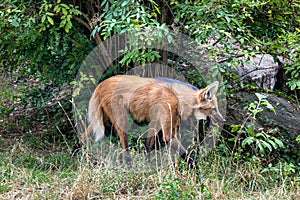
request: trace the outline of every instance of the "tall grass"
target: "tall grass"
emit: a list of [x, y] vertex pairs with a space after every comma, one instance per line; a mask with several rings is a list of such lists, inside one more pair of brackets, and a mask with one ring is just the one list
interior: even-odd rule
[[182, 161], [176, 159], [159, 167], [154, 167], [154, 170], [134, 170], [126, 169], [122, 164], [111, 167], [105, 163], [97, 162], [85, 150], [74, 158], [70, 158], [70, 147], [74, 141], [62, 141], [55, 144], [47, 143], [41, 138], [31, 135], [10, 140], [10, 145], [0, 152], [0, 199], [300, 199], [299, 177], [292, 175], [282, 175], [278, 178], [274, 178], [274, 172], [263, 172], [260, 162], [256, 160], [243, 162], [230, 156], [225, 156], [215, 151], [206, 157], [198, 160], [207, 180], [201, 181], [194, 171], [188, 169]]

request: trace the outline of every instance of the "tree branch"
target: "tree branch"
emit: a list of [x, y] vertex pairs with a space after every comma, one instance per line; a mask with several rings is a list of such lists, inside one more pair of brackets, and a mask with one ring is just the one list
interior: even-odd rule
[[[110, 67], [111, 67], [112, 63], [112, 60], [109, 54], [102, 41], [98, 32], [96, 32], [94, 36], [94, 38], [99, 47], [104, 59], [106, 65]], [[83, 25], [92, 33], [93, 29], [92, 30], [91, 22], [87, 15], [83, 13], [82, 12], [82, 16], [86, 19], [87, 22], [86, 22], [82, 19], [74, 15], [71, 17], [75, 20]]]

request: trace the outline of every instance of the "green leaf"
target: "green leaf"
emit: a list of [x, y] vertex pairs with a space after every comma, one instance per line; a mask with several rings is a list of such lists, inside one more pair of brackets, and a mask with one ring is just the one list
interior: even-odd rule
[[43, 15], [41, 21], [43, 24], [46, 18], [46, 15]]
[[75, 15], [81, 15], [81, 11], [77, 9], [74, 9], [72, 10]]
[[247, 146], [246, 145], [246, 144], [251, 145], [255, 140], [255, 138], [253, 137], [248, 137], [244, 139], [241, 145], [243, 147]]
[[268, 148], [270, 152], [271, 150], [272, 152], [272, 146], [267, 142], [263, 140], [260, 140], [260, 141], [263, 145], [263, 146]]
[[63, 6], [62, 8], [62, 12], [65, 16], [66, 14], [67, 16], [68, 12]]
[[54, 13], [46, 12], [46, 15], [49, 16], [54, 16]]
[[259, 137], [264, 137], [262, 138], [267, 139], [266, 134], [265, 134], [262, 132], [258, 133], [254, 136], [258, 138]]
[[59, 13], [61, 9], [62, 8], [58, 5], [57, 4], [54, 8], [54, 12]]
[[72, 28], [72, 23], [69, 19], [67, 22], [67, 26], [70, 28]]
[[48, 22], [52, 25], [54, 25], [54, 23], [53, 19], [49, 16], [47, 16], [47, 18]]
[[263, 100], [261, 104], [263, 105], [267, 105], [266, 106], [269, 110], [274, 112], [275, 116], [276, 114], [276, 113], [275, 109], [272, 104], [267, 101], [268, 100]]
[[72, 26], [72, 25], [71, 21], [68, 20], [65, 26], [65, 31], [68, 33], [70, 29]]
[[123, 1], [121, 5], [121, 7], [125, 7], [127, 5], [128, 1]]
[[267, 142], [271, 144], [274, 149], [277, 149], [278, 147], [278, 145], [272, 140], [268, 140]]
[[107, 1], [108, 0], [104, 0], [102, 1], [100, 6], [103, 7], [105, 3], [106, 5]]
[[263, 155], [264, 155], [265, 151], [265, 148], [260, 141], [257, 141], [257, 146], [259, 149], [260, 154]]
[[15, 27], [19, 27], [19, 22], [15, 19], [10, 23]]
[[296, 139], [297, 142], [300, 143], [300, 135], [298, 135]]
[[66, 22], [66, 19], [63, 19], [60, 23], [60, 27], [59, 25], [60, 28], [65, 26]]
[[60, 4], [61, 6], [67, 9], [69, 9], [69, 6], [65, 4]]
[[256, 109], [257, 103], [258, 102], [253, 102], [255, 103], [250, 103], [249, 106], [249, 108], [254, 109]]
[[70, 84], [72, 85], [76, 85], [77, 83], [77, 81], [73, 80], [75, 81], [71, 81]]
[[255, 134], [253, 127], [253, 126], [254, 125], [250, 124], [246, 126], [246, 131], [249, 135], [254, 136]]
[[284, 145], [282, 141], [279, 139], [274, 137], [272, 138], [276, 144], [278, 144], [279, 147], [282, 148], [284, 147]]
[[232, 138], [230, 138], [227, 140], [231, 142], [235, 142], [239, 139], [236, 137]]
[[68, 33], [70, 28], [67, 26], [65, 26], [65, 30], [67, 34]]
[[264, 95], [259, 93], [255, 93], [255, 94], [260, 101], [267, 98], [268, 97]]

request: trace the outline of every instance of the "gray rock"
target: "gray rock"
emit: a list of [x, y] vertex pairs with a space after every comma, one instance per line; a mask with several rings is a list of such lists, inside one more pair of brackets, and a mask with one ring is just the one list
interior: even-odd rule
[[[262, 93], [268, 97], [267, 99], [274, 107], [276, 111], [276, 115], [271, 111], [264, 107], [264, 111], [258, 115], [256, 122], [256, 128], [258, 129], [263, 127], [276, 128], [288, 132], [290, 136], [295, 137], [300, 134], [300, 106], [285, 99], [277, 96], [273, 94]], [[244, 106], [258, 99], [254, 93], [243, 92], [239, 92], [233, 97], [229, 97], [228, 103], [227, 118], [227, 124], [241, 124], [246, 118], [248, 111], [244, 109], [243, 110]]]
[[[231, 70], [236, 73], [237, 73], [241, 81], [247, 81], [256, 83], [259, 87], [267, 89], [273, 90], [277, 80], [276, 76], [280, 67], [278, 62], [275, 62], [273, 56], [269, 54], [258, 54], [248, 59], [240, 52], [241, 48], [239, 44], [235, 39], [228, 37], [221, 40], [226, 40], [232, 44], [232, 50], [231, 55], [228, 55], [228, 53], [222, 53], [217, 56], [217, 60], [222, 63], [226, 62], [227, 58], [232, 55], [236, 55], [236, 59], [241, 62]], [[225, 47], [220, 43], [220, 39], [217, 37], [213, 37], [208, 40], [208, 44], [212, 46], [219, 52], [223, 52]], [[279, 62], [283, 63], [283, 58], [278, 56]], [[251, 49], [254, 47], [247, 47]]]
[[253, 57], [250, 57], [249, 61], [246, 61], [245, 57], [238, 58], [242, 60], [242, 64], [238, 65], [234, 71], [239, 75], [239, 79], [242, 81], [246, 80], [251, 82], [255, 82], [259, 87], [267, 89], [273, 90], [276, 82], [276, 76], [278, 72], [279, 67], [279, 63], [275, 62], [273, 56], [269, 54], [258, 54]]

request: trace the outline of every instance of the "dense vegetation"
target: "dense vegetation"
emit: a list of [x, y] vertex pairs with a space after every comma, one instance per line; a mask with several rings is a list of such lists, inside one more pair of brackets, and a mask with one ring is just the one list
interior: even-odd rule
[[[0, 3], [0, 111], [0, 179], [0, 197], [6, 199], [20, 198], [27, 199], [54, 198], [127, 198], [125, 197], [167, 199], [188, 198], [221, 199], [236, 198], [279, 198], [294, 199], [299, 198], [300, 190], [300, 135], [291, 135], [287, 132], [283, 133], [276, 128], [265, 127], [256, 130], [256, 120], [267, 110], [276, 111], [261, 92], [268, 92], [283, 96], [299, 106], [300, 72], [300, 56], [299, 52], [300, 34], [300, 2], [295, 0], [247, 0], [157, 1], [123, 0], [117, 1], [105, 0], [101, 1], [87, 0], [79, 1], [57, 0], [45, 1], [5, 0]], [[122, 170], [122, 166], [112, 169], [104, 165], [96, 164], [85, 151], [72, 160], [69, 154], [77, 133], [71, 100], [85, 87], [86, 78], [83, 73], [81, 79], [75, 78], [90, 52], [98, 45], [104, 63], [108, 66], [99, 79], [103, 79], [116, 74], [124, 74], [136, 66], [154, 62], [169, 66], [182, 75], [191, 83], [199, 87], [205, 85], [201, 71], [181, 55], [176, 55], [162, 48], [151, 48], [159, 44], [169, 46], [176, 42], [172, 36], [173, 31], [181, 33], [193, 40], [193, 46], [189, 43], [182, 45], [201, 48], [186, 51], [195, 52], [203, 60], [212, 64], [211, 69], [219, 76], [223, 77], [222, 87], [228, 98], [236, 98], [234, 93], [241, 90], [256, 94], [256, 99], [252, 102], [245, 102], [245, 114], [242, 120], [233, 124], [226, 124], [217, 144], [213, 151], [204, 158], [198, 159], [206, 178], [205, 182], [199, 181], [195, 173], [188, 170], [183, 162], [179, 160], [155, 171], [138, 173], [130, 171], [125, 174]], [[251, 83], [240, 82], [234, 68], [242, 62], [249, 62], [250, 58], [258, 54], [270, 54], [278, 62], [285, 77], [275, 91], [267, 91]], [[117, 35], [134, 36], [127, 49], [123, 50], [118, 57], [110, 62], [108, 48], [102, 43]], [[95, 83], [101, 80], [91, 80]], [[77, 90], [72, 91], [74, 85]], [[217, 77], [212, 73], [212, 78]]]

